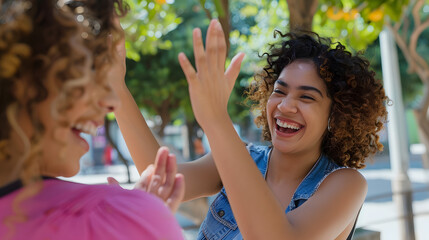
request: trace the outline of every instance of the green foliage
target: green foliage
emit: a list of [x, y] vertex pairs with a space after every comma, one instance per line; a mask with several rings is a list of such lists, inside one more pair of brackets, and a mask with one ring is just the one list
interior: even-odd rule
[[139, 107], [143, 108], [151, 115], [156, 115], [169, 114], [173, 119], [178, 116], [185, 114], [187, 118], [192, 120], [193, 116], [188, 93], [187, 82], [178, 62], [177, 57], [180, 52], [184, 52], [192, 60], [192, 28], [207, 26], [209, 21], [197, 3], [191, 3], [187, 1], [182, 1], [170, 6], [177, 16], [184, 20], [187, 24], [179, 24], [176, 29], [162, 36], [158, 41], [168, 42], [172, 43], [169, 49], [164, 49], [160, 48], [152, 54], [144, 54], [140, 51], [137, 59], [127, 59], [127, 69], [126, 82]]
[[382, 30], [386, 20], [399, 21], [404, 8], [408, 4], [410, 0], [326, 0], [321, 0], [319, 9], [314, 17], [313, 30], [327, 36], [334, 37], [335, 40], [339, 41], [355, 50], [365, 49], [370, 44], [377, 39], [379, 34]]
[[170, 49], [172, 46], [172, 42], [167, 40], [163, 40], [162, 36], [175, 29], [182, 20], [177, 17], [175, 10], [171, 5], [162, 0], [126, 0], [126, 1], [130, 7], [130, 13], [125, 18], [121, 20], [121, 24], [126, 33], [126, 41], [127, 57], [136, 61], [140, 59], [140, 54], [155, 54], [158, 49]]
[[[273, 35], [275, 29], [284, 32], [287, 27], [289, 14], [288, 14], [286, 1], [254, 0], [250, 0], [245, 3], [238, 1], [234, 1], [230, 8], [232, 13], [235, 13], [231, 19], [232, 30], [230, 36], [231, 45], [235, 51], [247, 53], [243, 64], [242, 71], [251, 77], [264, 64], [262, 59], [258, 57], [269, 49], [269, 43], [273, 43], [276, 41]], [[251, 78], [249, 78], [239, 83], [243, 86], [247, 85]]]

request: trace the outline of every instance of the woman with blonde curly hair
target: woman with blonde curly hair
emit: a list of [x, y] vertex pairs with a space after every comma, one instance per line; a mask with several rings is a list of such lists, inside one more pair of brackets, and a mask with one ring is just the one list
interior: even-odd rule
[[127, 12], [122, 0], [2, 0], [0, 4], [0, 118], [2, 125], [0, 133], [0, 239], [183, 239], [181, 230], [173, 215], [160, 199], [140, 189], [148, 190], [165, 200], [174, 211], [184, 194], [183, 178], [174, 171], [174, 158], [163, 148], [155, 161], [165, 166], [161, 170], [156, 164], [155, 171], [162, 172], [167, 180], [159, 185], [153, 185], [150, 178], [144, 175], [136, 190], [125, 190], [116, 186], [79, 184], [56, 179], [60, 176], [69, 177], [78, 173], [80, 157], [89, 150], [89, 145], [79, 134], [84, 133], [95, 134], [97, 127], [102, 126], [106, 114], [119, 108], [120, 104], [111, 82], [124, 76], [124, 64], [125, 60], [122, 30], [117, 19]]
[[[257, 75], [248, 92], [248, 99], [254, 103], [253, 108], [258, 115], [254, 122], [263, 128], [263, 138], [270, 142], [269, 146], [244, 145], [237, 134], [227, 111], [227, 104], [244, 55], [240, 53], [232, 59], [229, 68], [225, 71], [226, 46], [222, 29], [218, 21], [212, 21], [209, 27], [204, 50], [200, 29], [195, 29], [193, 34], [196, 71], [183, 53], [178, 57], [189, 84], [189, 92], [195, 117], [207, 136], [212, 152], [195, 161], [178, 165], [178, 170], [185, 175], [186, 183], [185, 200], [218, 193], [209, 210], [206, 218], [200, 228], [198, 239], [237, 239], [344, 240], [352, 238], [359, 211], [364, 201], [367, 190], [366, 180], [356, 169], [364, 167], [366, 158], [382, 150], [378, 134], [382, 128], [387, 114], [385, 106], [387, 100], [381, 82], [376, 80], [367, 60], [358, 55], [351, 55], [341, 43], [333, 44], [313, 33], [301, 34], [279, 34], [282, 38], [280, 42], [272, 46], [269, 52], [263, 54], [267, 59], [267, 66]], [[150, 135], [147, 127], [132, 102], [129, 94], [120, 90], [119, 95], [125, 106], [116, 112], [120, 127], [137, 167], [141, 171], [152, 161], [159, 143]]]

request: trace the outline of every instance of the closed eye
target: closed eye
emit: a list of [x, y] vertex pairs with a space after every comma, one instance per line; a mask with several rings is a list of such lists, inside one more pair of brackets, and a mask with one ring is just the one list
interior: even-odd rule
[[312, 97], [307, 95], [304, 95], [300, 97], [304, 99], [313, 100], [313, 101], [316, 100]]
[[273, 93], [274, 91], [274, 93], [283, 94], [284, 96], [285, 93], [278, 89], [274, 89]]

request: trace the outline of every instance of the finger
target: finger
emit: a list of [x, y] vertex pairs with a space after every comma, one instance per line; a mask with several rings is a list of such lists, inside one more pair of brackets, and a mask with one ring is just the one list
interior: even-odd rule
[[177, 171], [177, 169], [176, 158], [174, 154], [169, 154], [168, 156], [166, 170], [166, 178], [165, 182], [159, 189], [159, 197], [164, 200], [166, 200], [169, 196], [170, 195], [174, 185], [175, 178]]
[[107, 177], [107, 181], [109, 185], [119, 185], [119, 183], [115, 178], [111, 177]]
[[149, 185], [154, 172], [154, 165], [152, 164], [150, 164], [142, 173], [138, 182], [136, 183], [135, 188], [145, 191], [148, 191], [148, 187]]
[[[218, 28], [219, 22], [216, 20], [212, 20], [209, 25], [207, 32], [206, 41], [206, 54], [207, 66], [210, 67], [214, 66], [213, 67], [217, 66], [217, 62], [218, 54], [217, 52], [218, 48], [218, 38], [217, 40]], [[199, 68], [197, 72], [200, 72]], [[217, 70], [217, 68], [214, 69]]]
[[218, 58], [217, 62], [218, 66], [218, 71], [220, 72], [224, 72], [225, 70], [225, 62], [227, 54], [227, 48], [224, 31], [223, 32], [222, 26], [220, 23], [217, 28], [218, 32], [217, 36], [218, 48]]
[[147, 192], [148, 192], [157, 196], [159, 196], [158, 191], [159, 193], [159, 189], [162, 183], [162, 180], [159, 175], [152, 175], [151, 180], [147, 188]]
[[172, 192], [168, 199], [166, 201], [166, 205], [170, 208], [172, 212], [176, 212], [178, 208], [184, 197], [185, 191], [185, 183], [184, 176], [181, 174], [176, 174], [174, 187]]
[[185, 54], [182, 52], [183, 53], [179, 53], [178, 58], [180, 65], [184, 73], [189, 85], [190, 85], [195, 82], [195, 81], [197, 78], [195, 70], [192, 65], [189, 61]]
[[245, 54], [243, 53], [237, 53], [239, 54], [235, 55], [231, 61], [231, 62], [225, 73], [225, 76], [230, 85], [232, 88], [240, 72], [241, 64], [245, 56]]
[[195, 63], [197, 72], [201, 72], [206, 69], [206, 58], [203, 44], [201, 31], [199, 28], [195, 28], [193, 31], [193, 46], [195, 59]]
[[161, 181], [163, 181], [160, 183], [163, 183], [165, 179], [165, 174], [168, 156], [169, 154], [169, 149], [166, 147], [164, 146], [159, 148], [156, 156], [155, 163], [155, 168], [154, 175], [160, 176]]
[[164, 183], [165, 175], [166, 164], [168, 156], [169, 151], [167, 147], [161, 147], [158, 151], [156, 156], [155, 163], [155, 169], [150, 181], [148, 189], [148, 193], [149, 192], [153, 194], [158, 195], [159, 189], [160, 186]]

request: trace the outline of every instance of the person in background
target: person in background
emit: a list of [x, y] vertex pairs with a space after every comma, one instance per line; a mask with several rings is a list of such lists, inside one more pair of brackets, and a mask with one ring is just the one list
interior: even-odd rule
[[[56, 177], [71, 177], [79, 172], [79, 158], [89, 150], [89, 145], [79, 134], [84, 133], [95, 134], [97, 128], [103, 125], [105, 115], [120, 108], [120, 102], [111, 83], [121, 74], [125, 61], [124, 37], [118, 19], [128, 11], [122, 0], [47, 0], [43, 1], [29, 0], [2, 0], [0, 4], [0, 119], [2, 126], [0, 134], [0, 239], [179, 239], [183, 239], [183, 234], [170, 209], [176, 211], [184, 193], [184, 180], [182, 175], [176, 173], [175, 157], [164, 147], [159, 150], [154, 165], [142, 177], [134, 190], [126, 190], [117, 186], [80, 184], [61, 180]], [[154, 173], [162, 179], [149, 177]]]

